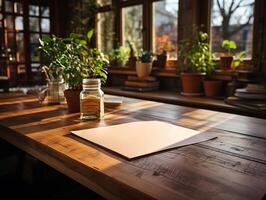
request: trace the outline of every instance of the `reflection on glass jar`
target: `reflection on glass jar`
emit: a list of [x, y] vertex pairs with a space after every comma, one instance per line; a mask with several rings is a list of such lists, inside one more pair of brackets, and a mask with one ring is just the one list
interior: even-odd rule
[[60, 102], [59, 87], [59, 81], [50, 81], [49, 83], [48, 81], [47, 97], [48, 105], [50, 105], [59, 104]]

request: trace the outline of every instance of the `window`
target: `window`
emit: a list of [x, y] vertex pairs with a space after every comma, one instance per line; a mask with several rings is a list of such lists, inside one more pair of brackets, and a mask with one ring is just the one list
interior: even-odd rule
[[38, 39], [46, 35], [50, 34], [50, 9], [48, 6], [42, 5], [29, 5], [29, 14], [28, 12], [29, 17], [29, 21], [30, 47], [30, 56], [31, 68], [32, 72], [36, 72], [40, 69], [39, 68], [41, 61], [42, 63], [40, 53], [38, 50], [39, 43]]
[[113, 48], [114, 38], [114, 15], [112, 11], [108, 11], [110, 12], [106, 12], [100, 13], [98, 15], [98, 23], [97, 27], [98, 35], [97, 40], [98, 48], [103, 52], [108, 54]]
[[39, 45], [38, 39], [43, 36], [51, 34], [50, 19], [50, 9], [47, 1], [35, 1], [41, 4], [34, 4], [27, 4], [23, 1], [9, 0], [0, 0], [0, 8], [1, 6], [0, 14], [0, 18], [3, 22], [3, 25], [0, 21], [0, 31], [3, 32], [4, 37], [3, 39], [5, 46], [10, 48], [14, 59], [9, 66], [9, 78], [16, 80], [16, 77], [10, 77], [12, 76], [16, 76], [16, 73], [20, 74], [24, 74], [28, 68], [32, 72], [38, 72], [41, 61], [42, 63], [41, 57], [37, 49]]
[[213, 0], [212, 10], [211, 27], [211, 34], [212, 48], [214, 52], [222, 52], [221, 48], [221, 44], [223, 40], [227, 39], [228, 40], [234, 40], [237, 44], [237, 50], [236, 48], [235, 53], [242, 51], [246, 51], [246, 58], [251, 58], [252, 54], [253, 26], [253, 22], [254, 6], [255, 0]]
[[103, 6], [110, 5], [112, 2], [112, 0], [98, 0], [98, 4], [101, 6]]
[[137, 6], [132, 6], [123, 8], [122, 10], [123, 30], [123, 45], [128, 45], [128, 43], [131, 43], [138, 53], [139, 48], [140, 49], [143, 48], [143, 16], [142, 12], [143, 6], [141, 5], [135, 5]]
[[178, 29], [178, 12], [179, 0], [153, 0], [149, 1], [133, 0], [119, 0], [115, 1], [107, 0], [98, 0], [100, 7], [98, 15], [97, 34], [97, 45], [103, 52], [108, 53], [113, 48], [119, 45], [128, 46], [130, 43], [135, 50], [136, 56], [141, 48], [159, 54], [165, 51], [168, 53], [168, 59], [175, 60], [177, 59]]
[[153, 16], [154, 14], [153, 21], [153, 50], [156, 54], [160, 54], [164, 52], [163, 51], [167, 52], [170, 59], [177, 59], [177, 24], [178, 18], [177, 20], [178, 12], [178, 0], [166, 0], [164, 1], [154, 2], [153, 7]]

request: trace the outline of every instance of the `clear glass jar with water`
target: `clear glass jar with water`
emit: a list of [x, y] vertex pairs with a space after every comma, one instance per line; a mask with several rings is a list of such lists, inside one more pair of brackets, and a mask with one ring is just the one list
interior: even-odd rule
[[101, 83], [100, 79], [83, 79], [83, 89], [80, 94], [80, 119], [85, 120], [87, 120], [102, 119], [104, 115], [104, 94], [102, 90], [101, 89]]

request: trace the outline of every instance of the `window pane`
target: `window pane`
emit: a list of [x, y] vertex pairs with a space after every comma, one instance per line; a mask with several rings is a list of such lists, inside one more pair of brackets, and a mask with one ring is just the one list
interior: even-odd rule
[[[226, 39], [230, 40], [234, 40], [237, 44], [237, 48], [234, 53], [242, 51], [246, 51], [246, 57], [250, 58], [252, 53], [253, 24], [254, 0], [244, 0], [246, 1], [238, 0], [225, 0], [223, 5], [223, 0], [213, 0], [212, 17], [211, 21], [212, 25], [212, 48], [214, 52], [222, 52], [221, 45], [222, 41]], [[225, 10], [225, 15], [220, 14]]]
[[41, 19], [41, 28], [42, 32], [50, 32], [50, 20], [48, 19]]
[[123, 43], [124, 45], [128, 43], [129, 41], [134, 46], [137, 52], [143, 47], [143, 36], [142, 31], [143, 27], [142, 14], [142, 6], [140, 5], [136, 5], [138, 6], [135, 6], [123, 8], [122, 12], [123, 16]]
[[178, 14], [178, 0], [168, 0], [164, 1], [154, 2], [154, 15], [153, 20], [154, 18], [154, 34], [153, 49], [155, 53], [160, 54], [164, 52], [165, 50], [168, 54], [170, 59], [177, 59], [177, 26], [178, 18], [177, 20]]
[[25, 65], [19, 65], [17, 68], [18, 74], [26, 73], [26, 69]]
[[7, 15], [6, 18], [6, 27], [9, 29], [14, 29], [13, 16], [9, 15]]
[[5, 3], [5, 11], [8, 12], [13, 12], [13, 2], [9, 1], [4, 1]]
[[8, 33], [7, 35], [7, 39], [8, 47], [11, 48], [12, 52], [14, 52], [14, 50], [16, 43], [15, 34], [13, 33]]
[[40, 16], [47, 17], [51, 16], [50, 15], [50, 12], [49, 7], [41, 7], [41, 12]]
[[29, 17], [30, 31], [40, 32], [38, 31], [40, 31], [39, 22], [39, 18], [33, 17]]
[[31, 71], [34, 72], [39, 72], [40, 70], [40, 63], [32, 63], [31, 66]]
[[15, 26], [16, 30], [23, 30], [23, 17], [16, 17], [15, 20]]
[[14, 4], [14, 12], [19, 14], [23, 14], [23, 10], [22, 3], [16, 2]]
[[40, 61], [40, 52], [38, 51], [38, 47], [39, 45], [38, 40], [40, 37], [40, 35], [38, 34], [31, 34], [30, 37], [30, 49], [31, 61], [36, 61], [36, 62]]
[[2, 4], [3, 6], [3, 0], [0, 0], [0, 11], [2, 11], [2, 6], [3, 8]]
[[23, 62], [25, 61], [25, 57], [24, 42], [24, 34], [22, 33], [18, 33], [17, 36], [17, 54], [18, 62]]
[[31, 5], [29, 5], [29, 15], [38, 16], [39, 16], [39, 6]]
[[99, 5], [102, 6], [111, 5], [112, 4], [112, 0], [98, 0]]
[[112, 49], [113, 48], [114, 36], [114, 16], [113, 12], [106, 12], [104, 13], [100, 13], [98, 16], [98, 46], [102, 52], [103, 51], [105, 53], [109, 53]]

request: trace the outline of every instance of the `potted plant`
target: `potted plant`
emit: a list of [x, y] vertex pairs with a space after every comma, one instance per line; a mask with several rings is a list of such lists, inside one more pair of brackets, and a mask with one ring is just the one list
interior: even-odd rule
[[137, 61], [136, 66], [137, 76], [141, 78], [142, 77], [148, 77], [150, 75], [152, 68], [152, 60], [153, 56], [151, 52], [145, 51], [142, 49], [141, 48], [138, 58], [138, 63]]
[[[216, 80], [212, 79], [212, 76], [215, 71], [215, 68], [217, 67], [209, 67], [207, 73], [207, 75], [204, 81], [204, 90], [205, 96], [210, 97], [216, 97], [221, 96], [222, 92], [223, 85], [223, 81], [219, 80]], [[215, 66], [217, 65], [212, 65]]]
[[130, 51], [130, 54], [128, 62], [128, 66], [132, 68], [136, 68], [137, 57], [135, 55], [135, 50], [134, 46], [131, 42], [127, 41]]
[[157, 55], [157, 66], [160, 68], [165, 68], [166, 67], [167, 57], [167, 52], [164, 50], [163, 52]]
[[156, 52], [158, 52], [157, 57], [157, 63], [156, 63], [159, 68], [163, 68], [167, 67], [166, 62], [167, 64], [167, 58], [169, 57], [168, 55], [169, 53], [172, 54], [176, 52], [176, 48], [171, 39], [169, 35], [170, 34], [163, 34], [163, 35], [156, 37]]
[[222, 70], [226, 70], [231, 68], [231, 65], [233, 60], [233, 56], [231, 52], [231, 50], [233, 50], [237, 48], [237, 46], [235, 42], [236, 41], [228, 40], [224, 40], [222, 43], [221, 47], [227, 51], [227, 52], [223, 54], [225, 55], [220, 56], [220, 67]]
[[130, 49], [127, 47], [125, 47], [121, 46], [117, 48], [112, 50], [109, 56], [110, 57], [110, 61], [112, 66], [120, 67], [124, 67], [127, 63], [129, 59], [130, 55]]
[[[93, 34], [93, 30], [90, 30], [87, 34], [87, 39], [78, 34], [71, 33], [69, 37], [65, 38], [60, 38], [52, 35], [52, 40], [57, 41], [60, 48], [57, 49], [57, 56], [53, 58], [54, 65], [59, 72], [63, 79], [65, 84], [67, 85], [67, 89], [64, 92], [65, 97], [68, 105], [68, 109], [70, 113], [80, 112], [80, 99], [79, 95], [82, 88], [82, 83], [83, 79], [88, 78], [102, 78], [102, 80], [106, 80], [107, 76], [107, 73], [105, 69], [109, 62], [103, 54], [96, 49], [90, 48], [88, 44]], [[46, 50], [45, 54], [52, 53], [52, 50]]]
[[105, 70], [109, 63], [106, 57], [98, 49], [94, 48], [90, 48], [88, 44], [93, 34], [93, 30], [91, 30], [87, 33], [87, 37], [86, 39], [79, 35], [75, 34], [70, 34], [70, 38], [65, 38], [64, 40], [67, 46], [67, 50], [65, 52], [58, 61], [61, 67], [61, 73], [64, 80], [68, 87], [64, 92], [68, 105], [69, 112], [80, 112], [80, 94], [82, 87], [82, 83], [83, 79], [96, 78], [101, 78], [104, 82], [107, 77], [107, 71]]
[[179, 54], [179, 60], [182, 62], [180, 66], [177, 66], [177, 69], [181, 76], [182, 88], [183, 89], [182, 93], [183, 95], [194, 96], [202, 95], [202, 88], [204, 77], [205, 79], [206, 72], [213, 68], [213, 63], [212, 54], [210, 50], [210, 46], [208, 40], [208, 34], [203, 32], [196, 29], [193, 35], [188, 39], [182, 40], [179, 46], [180, 47]]

